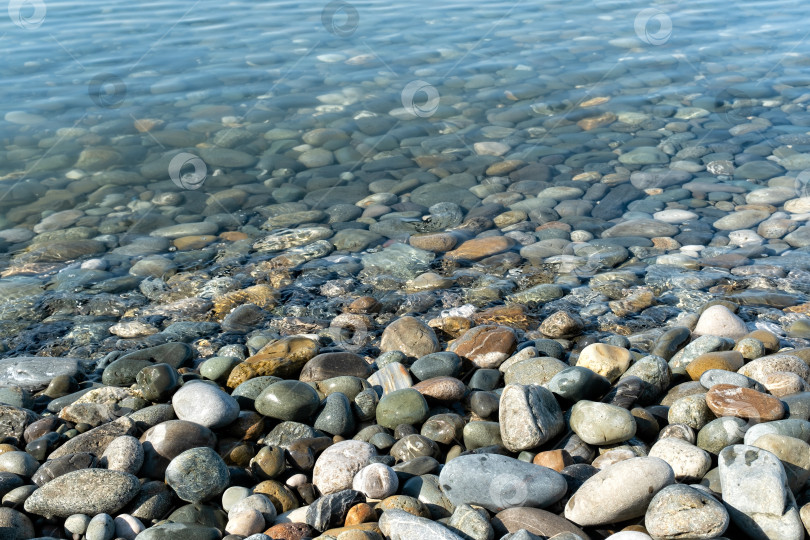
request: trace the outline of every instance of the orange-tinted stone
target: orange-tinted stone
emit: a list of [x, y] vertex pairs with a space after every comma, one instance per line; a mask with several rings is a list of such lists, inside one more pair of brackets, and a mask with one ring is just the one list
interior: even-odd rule
[[218, 236], [224, 240], [234, 242], [236, 241], [248, 239], [248, 235], [240, 231], [225, 231]]
[[179, 250], [189, 250], [200, 249], [217, 240], [217, 236], [207, 235], [192, 235], [178, 238], [173, 241], [174, 246]]
[[697, 381], [706, 370], [717, 369], [735, 372], [743, 366], [744, 362], [742, 354], [737, 351], [720, 351], [716, 352], [711, 352], [700, 355], [687, 365], [686, 370], [692, 380]]
[[507, 327], [490, 325], [485, 325], [470, 329], [450, 346], [450, 351], [468, 359], [481, 368], [496, 368], [508, 358], [515, 350], [517, 343], [517, 338], [513, 329]]
[[375, 532], [381, 536], [382, 534], [377, 522], [370, 522], [368, 523], [364, 523], [348, 526], [326, 530], [320, 538], [337, 538], [341, 533], [349, 531], [370, 531]]
[[473, 315], [474, 321], [478, 324], [497, 324], [521, 329], [525, 331], [537, 325], [537, 321], [528, 315], [524, 306], [516, 304], [497, 306], [489, 308]]
[[586, 131], [592, 130], [612, 123], [617, 120], [617, 116], [611, 112], [606, 112], [601, 115], [585, 118], [578, 121], [577, 124], [580, 128]]
[[568, 465], [572, 465], [574, 462], [570, 454], [565, 449], [560, 449], [554, 450], [539, 452], [534, 458], [532, 463], [549, 468], [559, 472]]
[[404, 511], [423, 518], [430, 518], [430, 512], [424, 504], [416, 498], [404, 495], [395, 495], [388, 497], [378, 504], [379, 511], [391, 510], [395, 509]]
[[416, 248], [434, 252], [445, 252], [454, 248], [458, 242], [457, 238], [450, 233], [442, 232], [437, 233], [429, 233], [410, 236], [408, 241], [410, 245]]
[[351, 526], [363, 523], [377, 522], [377, 515], [374, 509], [368, 503], [361, 503], [352, 507], [347, 514], [345, 521], [345, 526]]
[[425, 396], [439, 400], [448, 401], [462, 399], [466, 391], [466, 387], [464, 383], [458, 379], [448, 376], [432, 377], [413, 386], [413, 388]]
[[754, 420], [764, 422], [782, 419], [785, 413], [782, 402], [774, 397], [749, 388], [744, 388], [726, 384], [719, 384], [712, 387], [706, 394], [706, 402], [711, 411], [719, 417], [728, 416]]
[[263, 533], [265, 534], [274, 540], [298, 540], [315, 537], [318, 533], [310, 525], [303, 523], [280, 523], [269, 528]]
[[288, 336], [271, 342], [267, 344], [255, 354], [236, 366], [229, 375], [227, 382], [228, 388], [234, 388], [246, 380], [259, 376], [276, 376], [287, 379], [297, 377], [306, 363], [317, 355], [319, 348], [317, 343], [308, 338], [300, 336]]
[[455, 261], [463, 260], [474, 261], [506, 251], [515, 245], [515, 241], [511, 238], [503, 236], [490, 236], [492, 237], [474, 238], [466, 241], [455, 249], [446, 253], [444, 257], [448, 260]]
[[775, 352], [779, 350], [780, 346], [780, 341], [778, 337], [769, 331], [763, 330], [754, 330], [743, 337], [750, 337], [758, 340], [762, 342], [768, 352]]

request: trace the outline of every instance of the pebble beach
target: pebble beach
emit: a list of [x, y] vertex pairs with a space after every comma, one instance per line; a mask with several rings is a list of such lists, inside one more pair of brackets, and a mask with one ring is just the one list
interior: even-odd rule
[[729, 9], [706, 2], [641, 5], [620, 1], [407, 5], [397, 2], [198, 2], [192, 6], [140, 5], [113, 0], [100, 5], [13, 0], [0, 27], [5, 98], [0, 115], [0, 538], [96, 540], [656, 540], [703, 539], [806, 540], [810, 532], [810, 45], [797, 22], [808, 15], [802, 3], [778, 0], [779, 10], [746, 1]]

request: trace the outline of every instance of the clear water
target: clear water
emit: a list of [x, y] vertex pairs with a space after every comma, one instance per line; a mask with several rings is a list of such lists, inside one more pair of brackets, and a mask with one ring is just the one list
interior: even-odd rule
[[[258, 185], [272, 178], [290, 178], [294, 171], [276, 169], [268, 155], [296, 150], [301, 134], [319, 127], [334, 127], [350, 134], [353, 151], [324, 176], [359, 170], [370, 161], [391, 156], [474, 155], [476, 142], [504, 141], [511, 149], [502, 159], [519, 159], [530, 163], [544, 156], [580, 154], [605, 153], [649, 135], [645, 119], [634, 124], [637, 114], [656, 117], [661, 108], [698, 107], [711, 115], [675, 119], [689, 123], [691, 145], [728, 139], [730, 126], [759, 122], [768, 129], [743, 130], [735, 141], [745, 147], [763, 145], [776, 148], [775, 136], [806, 133], [810, 127], [810, 46], [807, 3], [793, 0], [724, 2], [537, 1], [439, 2], [412, 1], [290, 2], [218, 1], [172, 2], [12, 0], [0, 18], [2, 98], [0, 108], [0, 228], [32, 228], [52, 211], [76, 206], [93, 216], [140, 211], [151, 204], [143, 194], [195, 188], [209, 195], [230, 186], [209, 181], [222, 171], [244, 173]], [[231, 146], [254, 157], [253, 164], [229, 167], [200, 161], [194, 156], [237, 133], [248, 137]], [[621, 129], [583, 134], [575, 122], [601, 113], [619, 114]], [[19, 210], [20, 202], [30, 204], [49, 190], [71, 192], [73, 203]], [[115, 151], [109, 163], [81, 172], [83, 151], [100, 147]], [[389, 121], [378, 134], [358, 134], [355, 122], [373, 114]], [[90, 198], [94, 191], [108, 187], [105, 197], [120, 201], [97, 213]], [[199, 221], [192, 208], [169, 208], [177, 222]], [[3, 265], [27, 243], [8, 240], [7, 253], [0, 253]], [[139, 233], [150, 232], [144, 212], [134, 218]], [[103, 177], [102, 185], [79, 187], [75, 180]], [[108, 171], [132, 172], [105, 186]], [[16, 199], [14, 189], [31, 187], [35, 195]], [[292, 130], [296, 135], [264, 136], [271, 129]], [[423, 137], [419, 143], [399, 146], [408, 136]], [[582, 171], [560, 165], [557, 172], [575, 174]], [[184, 159], [169, 162], [182, 149]], [[143, 166], [157, 163], [146, 176]], [[802, 170], [788, 171], [801, 180]], [[398, 137], [385, 137], [394, 128]]]
[[[482, 2], [354, 1], [350, 3], [217, 1], [171, 2], [12, 0], [0, 22], [3, 111], [25, 111], [45, 117], [45, 121], [29, 126], [0, 122], [6, 144], [16, 135], [41, 136], [63, 127], [96, 125], [113, 119], [158, 118], [168, 126], [186, 126], [202, 106], [222, 106], [205, 117], [218, 121], [229, 115], [242, 122], [250, 112], [271, 107], [274, 96], [298, 96], [300, 104], [311, 103], [311, 115], [326, 122], [361, 111], [365, 102], [386, 100], [396, 107], [408, 83], [419, 80], [434, 86], [441, 102], [455, 108], [512, 107], [544, 101], [557, 113], [595, 96], [612, 97], [608, 109], [628, 109], [666, 99], [686, 102], [697, 94], [728, 98], [727, 88], [733, 85], [732, 98], [759, 97], [784, 84], [793, 87], [799, 96], [810, 82], [806, 20], [807, 3], [791, 0], [726, 2], [704, 1], [647, 3], [603, 0], [577, 2], [497, 1]], [[415, 93], [416, 106], [430, 106], [427, 93]], [[300, 107], [282, 107], [281, 116], [300, 113]], [[344, 103], [318, 96], [343, 93]]]

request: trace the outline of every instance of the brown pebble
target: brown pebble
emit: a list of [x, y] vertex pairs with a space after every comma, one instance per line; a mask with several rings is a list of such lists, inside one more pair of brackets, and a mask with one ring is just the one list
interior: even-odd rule
[[315, 537], [318, 533], [310, 525], [303, 523], [280, 523], [269, 528], [263, 533], [265, 534], [274, 540], [301, 540], [305, 538]]
[[454, 401], [462, 399], [466, 391], [466, 387], [464, 383], [458, 379], [448, 376], [432, 377], [415, 385], [412, 388], [418, 391], [424, 396], [443, 401]]
[[361, 503], [352, 507], [347, 514], [345, 521], [345, 526], [350, 526], [363, 523], [376, 522], [378, 518], [374, 509], [368, 503]]
[[739, 387], [728, 384], [719, 384], [712, 387], [706, 394], [706, 402], [708, 406], [718, 417], [729, 416], [755, 420], [765, 422], [782, 419], [785, 413], [782, 402], [774, 397], [752, 389]]
[[534, 458], [532, 463], [549, 468], [559, 472], [566, 467], [574, 464], [573, 458], [571, 456], [566, 450], [562, 449], [539, 452]]

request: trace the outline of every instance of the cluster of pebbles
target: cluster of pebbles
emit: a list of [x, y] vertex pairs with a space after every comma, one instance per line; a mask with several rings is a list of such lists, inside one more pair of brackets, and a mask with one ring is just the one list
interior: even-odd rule
[[[709, 76], [669, 78], [673, 57], [651, 55], [634, 37], [607, 42], [623, 52], [612, 79], [598, 69], [570, 71], [578, 56], [552, 47], [531, 65], [485, 66], [460, 76], [438, 76], [468, 53], [450, 49], [409, 58], [412, 75], [435, 81], [441, 103], [423, 116], [404, 106], [401, 81], [383, 72], [373, 55], [335, 52], [307, 58], [313, 71], [237, 108], [238, 89], [212, 96], [184, 81], [163, 79], [144, 91], [149, 95], [188, 94], [147, 115], [109, 109], [68, 123], [56, 101], [51, 116], [9, 111], [2, 126], [0, 204], [0, 538], [149, 539], [405, 539], [524, 540], [736, 538], [803, 540], [810, 527], [810, 141], [804, 58], [788, 54], [775, 66], [752, 60], [732, 73], [710, 56], [694, 59]], [[171, 170], [181, 153], [208, 174], [182, 186], [190, 171]], [[605, 44], [579, 39], [575, 53], [606, 59]], [[347, 64], [371, 81], [368, 88], [339, 83]], [[521, 37], [496, 32], [492, 43], [516, 45], [532, 47]], [[272, 54], [246, 59], [251, 67], [275, 64]], [[634, 62], [657, 71], [641, 78], [628, 71]], [[316, 80], [337, 91], [308, 92]]]
[[[396, 317], [383, 329], [376, 359], [327, 346], [318, 334], [250, 338], [246, 358], [241, 346], [225, 345], [217, 355], [201, 360], [187, 343], [170, 342], [125, 353], [92, 372], [94, 364], [69, 357], [16, 357], [0, 361], [5, 382], [0, 409], [0, 526], [5, 538], [280, 540], [312, 538], [350, 540], [431, 538], [442, 539], [627, 539], [732, 538], [803, 539], [810, 525], [810, 347], [786, 347], [774, 332], [748, 329], [732, 302], [716, 300], [642, 344], [615, 333], [600, 340], [586, 333], [583, 319], [573, 311], [558, 310], [534, 325], [523, 306], [498, 306], [472, 315], [448, 314], [426, 321], [410, 316]], [[346, 313], [371, 320], [381, 307], [372, 297], [359, 297]]]

